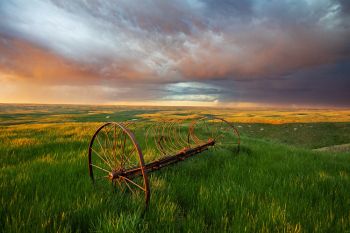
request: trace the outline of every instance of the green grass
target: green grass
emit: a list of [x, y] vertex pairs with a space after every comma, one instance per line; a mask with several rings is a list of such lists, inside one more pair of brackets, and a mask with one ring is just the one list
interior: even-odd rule
[[237, 123], [235, 124], [242, 135], [254, 138], [260, 138], [275, 143], [280, 143], [305, 148], [312, 149], [329, 146], [350, 143], [350, 122], [341, 122], [339, 123], [291, 123], [278, 125], [274, 124], [259, 124]]
[[350, 160], [349, 153], [314, 152], [309, 149], [348, 141], [348, 123], [304, 124], [303, 132], [294, 133], [294, 125], [279, 125], [239, 124], [243, 136], [241, 152], [237, 155], [224, 150], [208, 151], [190, 159], [150, 175], [151, 199], [149, 209], [142, 215], [144, 205], [142, 197], [127, 195], [111, 189], [96, 190], [90, 182], [87, 166], [87, 149], [90, 138], [100, 123], [85, 123], [70, 123], [28, 124], [0, 126], [0, 232], [345, 232], [350, 231]]

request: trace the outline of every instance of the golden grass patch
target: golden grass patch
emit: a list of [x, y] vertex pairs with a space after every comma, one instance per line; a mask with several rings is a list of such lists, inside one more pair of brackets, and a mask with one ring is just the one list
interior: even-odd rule
[[154, 121], [165, 120], [172, 119], [170, 120], [183, 119], [193, 119], [198, 118], [204, 115], [214, 115], [225, 119], [231, 122], [252, 123], [266, 123], [273, 124], [296, 123], [308, 123], [331, 122], [350, 122], [350, 110], [248, 110], [226, 109], [197, 109], [195, 114], [193, 110], [167, 111], [160, 111], [155, 113], [139, 114], [138, 117]]

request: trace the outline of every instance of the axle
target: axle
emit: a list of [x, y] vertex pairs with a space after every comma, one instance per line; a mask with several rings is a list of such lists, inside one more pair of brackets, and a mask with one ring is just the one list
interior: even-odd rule
[[[182, 161], [199, 153], [206, 150], [211, 146], [215, 146], [215, 142], [213, 139], [209, 139], [208, 142], [194, 148], [185, 148], [177, 153], [177, 154], [171, 156], [167, 156], [157, 160], [144, 165], [144, 168], [147, 173], [151, 172], [176, 163], [180, 161]], [[112, 171], [109, 175], [109, 179], [112, 180], [116, 179], [120, 177], [126, 177], [132, 179], [134, 178], [142, 175], [141, 169], [142, 168], [138, 167], [137, 168], [133, 168], [125, 171]]]

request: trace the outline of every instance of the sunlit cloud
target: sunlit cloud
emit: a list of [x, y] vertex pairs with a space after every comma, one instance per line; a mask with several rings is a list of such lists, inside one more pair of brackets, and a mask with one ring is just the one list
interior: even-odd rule
[[[350, 47], [348, 42], [350, 37], [350, 5], [347, 0], [256, 1], [213, 1], [209, 0], [141, 1], [39, 1], [10, 0], [0, 2], [0, 79], [2, 91], [0, 101], [5, 102], [12, 100], [16, 102], [51, 102], [112, 103], [172, 101], [187, 103], [198, 102], [219, 105], [233, 103], [320, 104], [349, 106], [349, 70], [343, 67], [350, 65]], [[324, 92], [329, 87], [337, 90], [327, 94], [328, 98], [324, 98]], [[32, 94], [26, 87], [39, 90]], [[42, 90], [51, 90], [50, 95]]]

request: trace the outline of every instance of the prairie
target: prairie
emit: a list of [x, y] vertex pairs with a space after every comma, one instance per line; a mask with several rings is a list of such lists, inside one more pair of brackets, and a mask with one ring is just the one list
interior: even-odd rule
[[[345, 232], [350, 231], [350, 154], [348, 150], [332, 151], [314, 149], [350, 143], [350, 110], [250, 110], [165, 107], [135, 107], [52, 105], [0, 105], [0, 232]], [[104, 122], [137, 119], [147, 122], [167, 118], [181, 118], [185, 115], [217, 115], [235, 123], [241, 134], [241, 149], [239, 154], [233, 154], [224, 149], [210, 150], [190, 159], [160, 171], [150, 174], [151, 200], [149, 208], [144, 214], [144, 201], [136, 196], [123, 194], [115, 189], [98, 190], [92, 185], [88, 173], [87, 149], [90, 139], [96, 129]]]

